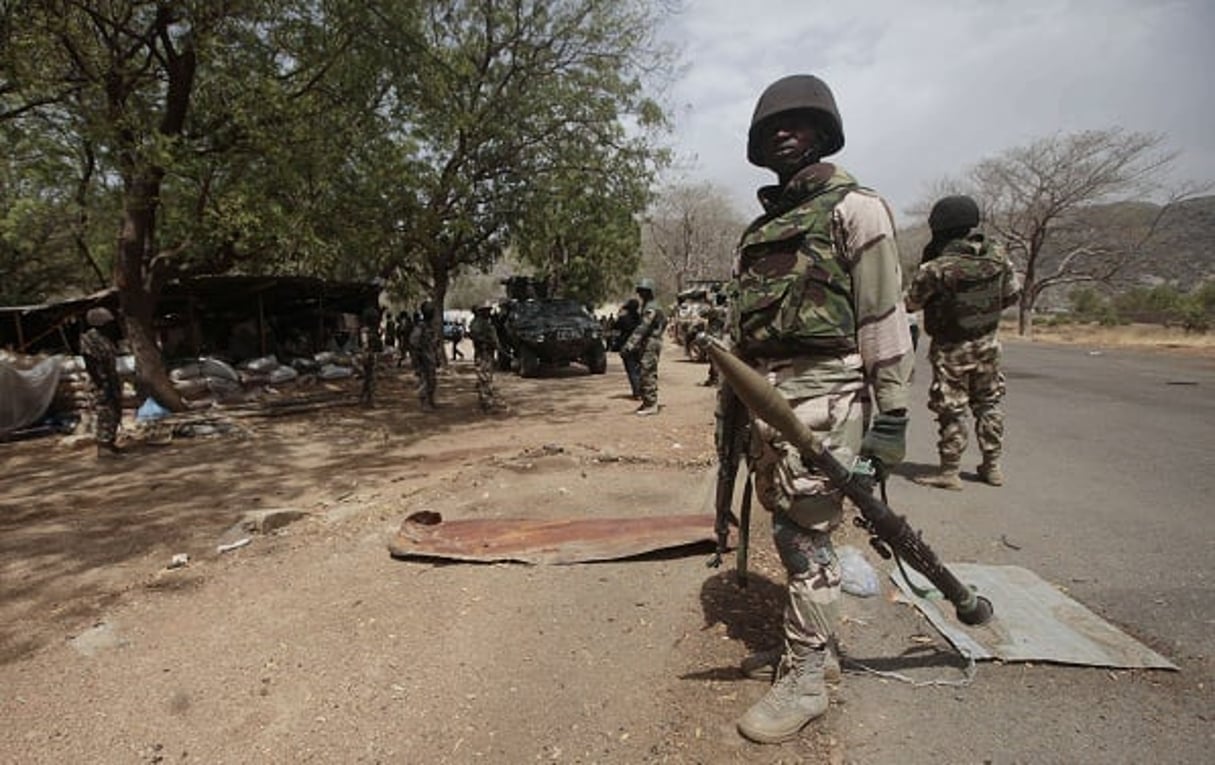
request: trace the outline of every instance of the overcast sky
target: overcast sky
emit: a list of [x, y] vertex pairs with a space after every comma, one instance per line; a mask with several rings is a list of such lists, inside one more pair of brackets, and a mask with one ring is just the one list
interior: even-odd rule
[[1167, 147], [1182, 152], [1176, 164], [1180, 178], [1215, 182], [1215, 0], [854, 0], [850, 3], [812, 0], [686, 0], [684, 9], [662, 32], [682, 49], [684, 68], [669, 97], [675, 120], [674, 147], [691, 165], [686, 176], [719, 184], [748, 216], [758, 211], [753, 190], [773, 176], [746, 163], [745, 138], [756, 99], [769, 82], [791, 73], [818, 74], [832, 89], [843, 118], [847, 146], [833, 159], [888, 199], [904, 224], [906, 209], [926, 196], [934, 179], [959, 174], [981, 159], [1052, 133], [1115, 127], [1167, 134]]

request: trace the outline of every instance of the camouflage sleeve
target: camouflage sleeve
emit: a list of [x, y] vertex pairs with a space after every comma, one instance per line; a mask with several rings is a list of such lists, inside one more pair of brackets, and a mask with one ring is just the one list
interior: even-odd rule
[[907, 311], [913, 312], [921, 310], [925, 307], [937, 290], [936, 285], [935, 271], [927, 264], [923, 264], [917, 270], [908, 289], [905, 302], [905, 307]]
[[1006, 252], [1001, 247], [1001, 252], [1003, 259], [1005, 274], [1005, 278], [1003, 284], [1003, 291], [1001, 304], [1002, 308], [1007, 308], [1017, 303], [1020, 297], [1022, 288], [1020, 279], [1014, 268], [1012, 263]]
[[655, 322], [659, 320], [659, 314], [652, 306], [643, 311], [641, 319], [639, 323], [630, 336], [627, 344], [635, 349], [642, 345], [649, 337], [652, 333]]
[[840, 225], [844, 252], [851, 265], [857, 327], [857, 341], [866, 376], [874, 391], [879, 412], [908, 408], [911, 373], [914, 367], [914, 357], [908, 321], [902, 299], [902, 275], [892, 214], [884, 201], [872, 192], [854, 192], [847, 195], [836, 208], [837, 219]]

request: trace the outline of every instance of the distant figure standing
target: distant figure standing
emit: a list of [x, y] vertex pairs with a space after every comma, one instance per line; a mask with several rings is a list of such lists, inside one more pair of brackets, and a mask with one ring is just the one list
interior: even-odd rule
[[454, 321], [452, 331], [452, 353], [451, 360], [464, 359], [465, 357], [464, 353], [459, 349], [459, 345], [464, 336], [464, 326], [460, 321]]
[[641, 278], [637, 284], [636, 291], [640, 299], [640, 322], [631, 334], [624, 347], [626, 353], [639, 355], [639, 368], [641, 404], [635, 413], [640, 416], [659, 414], [658, 391], [658, 368], [666, 322], [666, 316], [656, 300], [654, 282], [649, 278]]
[[117, 327], [113, 314], [105, 308], [97, 307], [86, 312], [86, 320], [90, 327], [80, 338], [80, 350], [89, 376], [94, 388], [94, 405], [96, 421], [97, 457], [118, 455], [121, 451], [116, 444], [117, 433], [121, 420], [121, 394], [122, 388], [116, 365], [117, 350], [111, 336]]
[[398, 368], [403, 365], [406, 359], [410, 354], [410, 340], [414, 324], [413, 318], [408, 311], [403, 311], [398, 314], [397, 321], [397, 333], [399, 354], [397, 360], [397, 364]]
[[420, 314], [411, 331], [409, 346], [414, 370], [417, 377], [417, 394], [422, 411], [433, 411], [436, 407], [435, 400], [437, 381], [438, 353], [440, 349], [438, 338], [434, 325], [436, 313], [433, 303], [427, 301], [422, 304]]
[[641, 303], [635, 298], [630, 298], [619, 311], [614, 323], [614, 329], [613, 350], [619, 354], [629, 382], [631, 391], [631, 397], [635, 400], [641, 400], [639, 356], [635, 353], [626, 353], [624, 349], [625, 344], [641, 320], [639, 307]]
[[912, 281], [906, 299], [907, 311], [924, 310], [924, 329], [931, 337], [929, 356], [933, 372], [927, 407], [937, 415], [940, 468], [938, 474], [918, 479], [918, 483], [948, 490], [961, 490], [960, 461], [967, 444], [966, 409], [973, 413], [975, 434], [983, 458], [977, 470], [981, 480], [996, 487], [1005, 483], [1000, 461], [1004, 431], [1002, 401], [1006, 389], [997, 334], [1001, 312], [1017, 302], [1022, 287], [1003, 248], [973, 230], [981, 222], [978, 204], [969, 196], [950, 196], [937, 201], [928, 216], [933, 238], [925, 248], [920, 266]]
[[492, 305], [487, 303], [477, 308], [474, 313], [474, 317], [469, 327], [469, 334], [473, 343], [479, 405], [483, 411], [488, 412], [501, 408], [501, 403], [494, 385], [493, 378], [498, 354], [501, 349], [497, 329], [491, 317]]
[[380, 320], [380, 313], [375, 307], [369, 307], [364, 310], [361, 318], [360, 337], [363, 381], [360, 397], [361, 406], [369, 408], [374, 406], [374, 400], [376, 365], [380, 354], [383, 349], [379, 330]]

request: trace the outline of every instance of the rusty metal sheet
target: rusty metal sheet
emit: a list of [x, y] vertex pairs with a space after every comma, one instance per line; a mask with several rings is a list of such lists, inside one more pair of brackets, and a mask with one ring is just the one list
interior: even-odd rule
[[430, 558], [482, 562], [510, 561], [534, 564], [564, 564], [622, 559], [657, 551], [715, 542], [713, 514], [697, 514], [642, 517], [535, 519], [468, 519], [444, 521], [438, 513], [423, 511], [407, 517], [388, 547], [395, 558]]

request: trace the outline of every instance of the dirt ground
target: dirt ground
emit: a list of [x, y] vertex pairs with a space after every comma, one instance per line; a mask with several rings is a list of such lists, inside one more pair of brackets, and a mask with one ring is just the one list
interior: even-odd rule
[[[66, 448], [50, 438], [1, 445], [6, 468], [0, 502], [0, 686], [0, 761], [137, 763], [358, 762], [844, 762], [844, 753], [832, 732], [836, 709], [794, 743], [757, 747], [738, 737], [733, 722], [765, 688], [737, 675], [738, 659], [770, 642], [782, 605], [781, 574], [762, 511], [757, 508], [749, 588], [737, 587], [731, 555], [722, 569], [708, 569], [709, 548], [565, 567], [408, 561], [391, 558], [386, 546], [404, 518], [417, 510], [439, 511], [445, 519], [594, 517], [711, 512], [713, 390], [699, 385], [707, 370], [668, 347], [661, 369], [662, 413], [639, 419], [617, 358], [602, 377], [571, 366], [531, 380], [498, 375], [510, 413], [486, 416], [476, 408], [472, 362], [459, 361], [441, 375], [438, 413], [420, 413], [405, 370], [389, 372], [374, 410], [345, 405], [285, 416], [235, 418], [231, 431], [138, 447], [120, 461], [97, 461], [91, 447]], [[250, 509], [296, 509], [308, 515], [271, 533], [246, 535], [231, 528]], [[244, 535], [251, 543], [224, 553], [217, 548]], [[170, 569], [172, 557], [184, 553], [189, 565]]]

